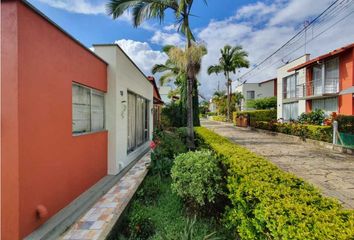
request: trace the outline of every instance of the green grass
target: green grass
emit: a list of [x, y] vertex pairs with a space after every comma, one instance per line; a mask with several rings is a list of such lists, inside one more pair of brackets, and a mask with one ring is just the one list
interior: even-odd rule
[[[139, 191], [121, 223], [118, 232], [123, 233], [129, 226], [129, 221], [137, 214], [143, 214], [149, 217], [155, 228], [155, 234], [148, 239], [153, 240], [162, 240], [161, 234], [165, 234], [170, 239], [178, 239], [179, 233], [183, 231], [187, 222], [188, 218], [194, 218], [185, 209], [183, 203], [178, 196], [171, 191], [171, 180], [168, 178], [160, 181], [158, 185], [160, 189], [159, 193], [153, 201], [148, 201], [140, 199]], [[204, 236], [214, 232], [216, 232], [216, 236], [222, 239], [230, 239], [225, 234], [221, 226], [212, 218], [204, 218], [198, 217], [194, 226], [194, 240], [202, 240]], [[152, 181], [156, 181], [156, 177], [148, 175], [144, 182], [140, 191], [148, 191], [145, 186], [148, 186], [147, 182]], [[112, 239], [122, 240], [128, 238], [121, 237], [117, 237]]]

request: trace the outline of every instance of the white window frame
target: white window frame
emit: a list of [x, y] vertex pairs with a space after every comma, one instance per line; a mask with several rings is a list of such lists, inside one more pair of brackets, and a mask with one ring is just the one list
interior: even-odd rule
[[[77, 136], [89, 134], [99, 132], [106, 131], [105, 106], [105, 93], [102, 91], [97, 90], [75, 82], [72, 83], [72, 89], [74, 85], [75, 86], [76, 86], [89, 90], [90, 94], [90, 126], [89, 131], [78, 132], [74, 132], [73, 126], [72, 129], [72, 134], [73, 136]], [[104, 97], [103, 98], [103, 125], [102, 129], [94, 130], [92, 130], [92, 106], [92, 96], [93, 94]], [[71, 105], [72, 107], [72, 124], [73, 122], [73, 101]]]

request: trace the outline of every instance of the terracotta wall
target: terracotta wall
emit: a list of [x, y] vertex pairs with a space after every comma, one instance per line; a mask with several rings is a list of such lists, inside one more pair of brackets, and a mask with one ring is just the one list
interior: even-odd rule
[[[350, 49], [344, 53], [340, 56], [340, 90], [344, 90], [352, 86], [354, 86], [354, 49]], [[349, 115], [354, 115], [354, 99], [352, 94], [348, 94], [340, 96], [339, 97], [339, 112], [340, 114]]]
[[[72, 136], [72, 82], [74, 81], [102, 91], [107, 91], [106, 72], [106, 64], [20, 1], [4, 1], [2, 5], [2, 56], [7, 60], [2, 62], [2, 147], [2, 215], [2, 239], [18, 239], [26, 236], [107, 174], [107, 131], [79, 136]], [[36, 208], [40, 203], [48, 209], [49, 216], [44, 219], [39, 219], [36, 214]]]

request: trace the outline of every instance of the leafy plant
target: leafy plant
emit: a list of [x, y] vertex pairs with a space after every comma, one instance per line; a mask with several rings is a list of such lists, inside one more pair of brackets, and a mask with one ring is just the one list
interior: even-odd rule
[[160, 178], [156, 176], [152, 176], [152, 177], [146, 179], [143, 183], [141, 187], [137, 192], [136, 195], [136, 199], [142, 203], [146, 205], [151, 205], [155, 203], [156, 203], [156, 199], [157, 199], [161, 191], [160, 187], [161, 183], [161, 179]]
[[130, 239], [141, 240], [146, 240], [148, 239], [155, 234], [155, 228], [154, 224], [149, 216], [143, 211], [134, 211], [134, 213], [130, 216], [129, 221]]
[[[163, 240], [194, 240], [195, 238], [194, 230], [196, 221], [196, 217], [195, 215], [193, 219], [188, 219], [184, 229], [183, 231], [179, 232], [178, 236], [174, 237], [168, 237], [164, 230], [164, 232], [161, 233], [161, 236]], [[212, 233], [207, 235], [202, 238], [202, 240], [217, 240], [221, 238], [219, 238], [215, 236], [216, 233], [214, 232]]]
[[276, 109], [277, 105], [277, 98], [275, 97], [267, 97], [263, 98], [251, 100], [249, 100], [246, 102], [246, 106], [249, 108], [253, 108], [257, 110], [272, 109]]
[[325, 115], [324, 111], [320, 109], [317, 109], [308, 113], [303, 113], [299, 116], [298, 121], [299, 123], [306, 124], [318, 125], [322, 125], [325, 119]]
[[278, 120], [277, 119], [277, 110], [275, 109], [271, 109], [273, 110], [258, 110], [246, 111], [234, 112], [233, 115], [233, 120], [235, 125], [236, 123], [236, 118], [240, 117], [241, 116], [245, 116], [243, 117], [249, 116], [250, 118], [250, 122], [251, 126], [253, 126], [259, 121], [264, 121], [269, 122]]
[[214, 203], [218, 195], [222, 193], [221, 182], [222, 178], [221, 175], [221, 171], [218, 164], [218, 160], [211, 151], [205, 150], [183, 153], [176, 157], [171, 173], [173, 183], [172, 184], [172, 190], [183, 199], [192, 207], [200, 207], [210, 203]]

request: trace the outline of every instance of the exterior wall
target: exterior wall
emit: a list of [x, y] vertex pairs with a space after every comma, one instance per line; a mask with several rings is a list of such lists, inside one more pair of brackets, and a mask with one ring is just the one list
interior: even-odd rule
[[173, 89], [171, 87], [167, 86], [161, 86], [159, 89], [160, 97], [161, 95], [161, 100], [166, 104], [167, 104], [171, 103], [171, 99], [168, 96], [169, 92]]
[[[7, 60], [2, 62], [2, 130], [2, 207], [2, 239], [21, 239], [30, 233], [107, 174], [107, 131], [79, 136], [72, 136], [72, 82], [74, 81], [105, 92], [107, 87], [106, 76], [106, 64], [42, 17], [20, 1], [11, 2], [2, 2], [2, 57]], [[48, 211], [47, 217], [40, 219], [36, 213], [37, 205], [44, 205]]]
[[[345, 53], [340, 56], [339, 61], [340, 66], [339, 73], [339, 83], [340, 91], [344, 90], [352, 86], [354, 86], [354, 49], [353, 47], [350, 51], [346, 51]], [[338, 106], [339, 108], [339, 113], [345, 115], [354, 115], [354, 99], [353, 94], [345, 94], [347, 95], [343, 95], [339, 96]]]
[[[283, 96], [283, 79], [286, 77], [291, 75], [295, 73], [295, 71], [289, 72], [287, 71], [290, 69], [309, 60], [310, 55], [305, 55], [301, 57], [277, 69], [277, 118], [279, 119], [283, 118], [283, 105], [284, 101]], [[306, 111], [306, 101], [304, 100], [295, 100], [293, 101], [298, 102], [298, 112], [299, 116], [302, 113]], [[306, 79], [306, 72], [304, 69], [297, 71], [298, 75], [298, 84], [300, 84], [305, 83]]]
[[[277, 96], [275, 94], [274, 86], [276, 81], [267, 81], [269, 82], [259, 83], [245, 83], [240, 85], [235, 88], [235, 92], [241, 92], [245, 99], [247, 95], [247, 91], [255, 91], [255, 99]], [[246, 105], [247, 99], [241, 101], [241, 110], [245, 110], [247, 109]]]
[[128, 134], [127, 103], [128, 91], [133, 92], [149, 100], [150, 116], [150, 139], [152, 138], [153, 124], [153, 111], [151, 110], [153, 107], [153, 86], [147, 79], [118, 46], [119, 45], [94, 45], [94, 51], [108, 63], [108, 91], [106, 95], [106, 127], [109, 132], [108, 141], [108, 174], [114, 175], [117, 174], [127, 166], [130, 162], [134, 160], [149, 147], [149, 142], [147, 142], [135, 150], [131, 153], [127, 154], [127, 138]]

